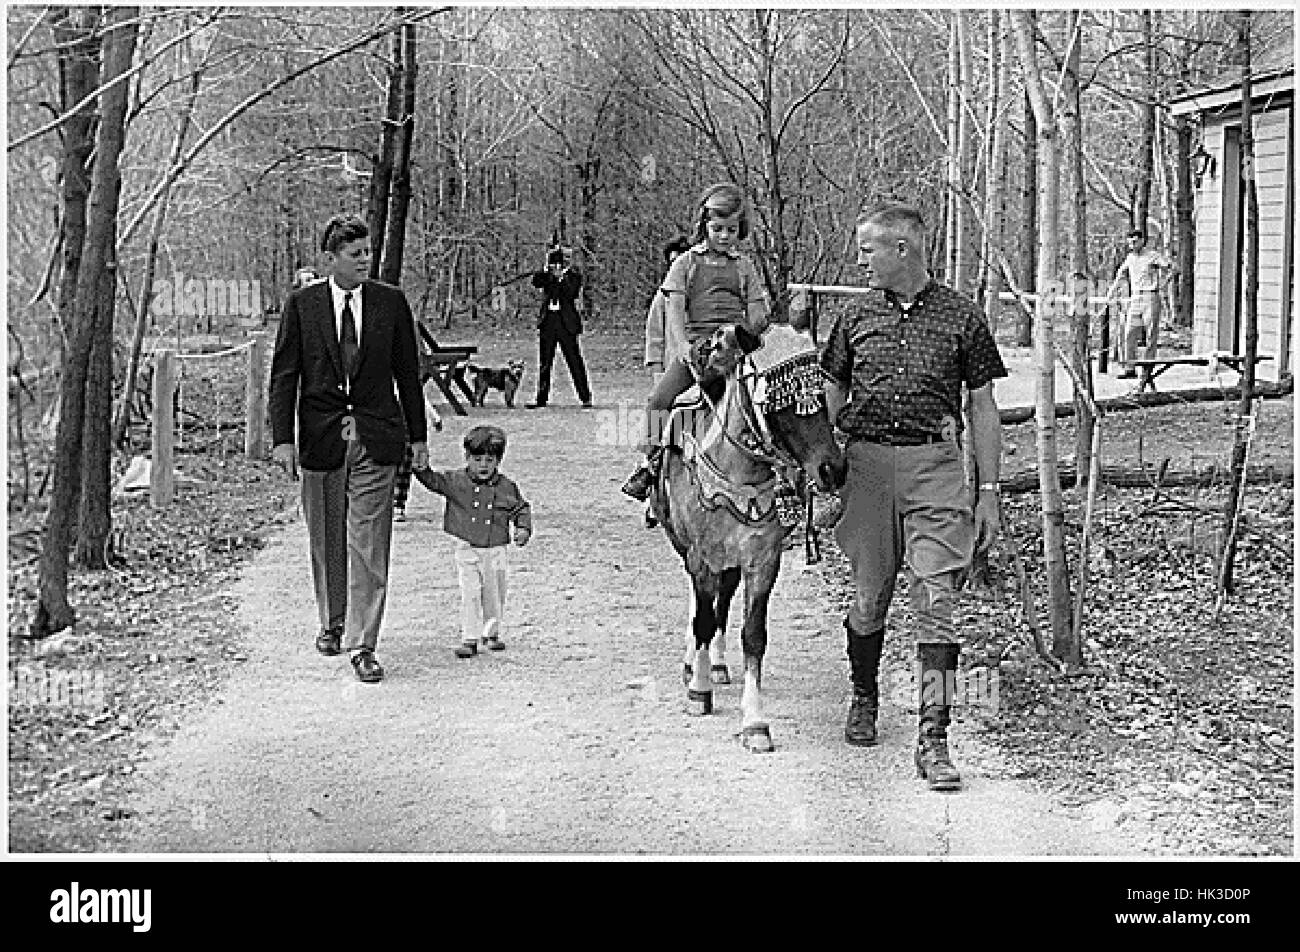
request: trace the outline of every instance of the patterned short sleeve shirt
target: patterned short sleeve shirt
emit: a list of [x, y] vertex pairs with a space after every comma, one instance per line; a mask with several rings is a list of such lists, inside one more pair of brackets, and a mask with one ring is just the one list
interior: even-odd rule
[[835, 322], [821, 356], [821, 366], [836, 381], [851, 388], [850, 399], [837, 416], [836, 425], [851, 437], [881, 442], [919, 442], [931, 437], [950, 439], [961, 427], [961, 386], [975, 390], [1008, 375], [982, 312], [969, 297], [932, 280], [905, 309], [891, 292], [873, 291]]

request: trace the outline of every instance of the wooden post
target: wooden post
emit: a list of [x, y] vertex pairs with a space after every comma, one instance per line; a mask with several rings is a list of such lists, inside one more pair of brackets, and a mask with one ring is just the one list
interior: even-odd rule
[[265, 448], [265, 429], [267, 390], [263, 375], [263, 354], [265, 347], [265, 338], [261, 335], [255, 335], [248, 350], [248, 359], [246, 389], [245, 436], [245, 454], [250, 459], [263, 459]]
[[173, 398], [175, 387], [175, 351], [161, 350], [156, 353], [154, 359], [152, 430], [152, 459], [150, 479], [150, 491], [151, 505], [156, 508], [170, 506], [174, 496], [174, 413]]

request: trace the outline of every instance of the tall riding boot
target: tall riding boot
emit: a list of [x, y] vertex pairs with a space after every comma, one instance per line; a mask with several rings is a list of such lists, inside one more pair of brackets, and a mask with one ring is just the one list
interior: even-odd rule
[[845, 726], [844, 735], [847, 743], [856, 746], [874, 746], [877, 742], [876, 722], [879, 706], [878, 672], [884, 637], [883, 629], [864, 635], [857, 632], [846, 621], [847, 645], [853, 694]]
[[947, 729], [950, 723], [950, 710], [960, 647], [956, 642], [922, 642], [917, 644], [921, 671], [918, 742], [916, 752], [917, 776], [926, 779], [931, 790], [955, 790], [961, 787], [961, 778], [950, 758], [947, 740]]

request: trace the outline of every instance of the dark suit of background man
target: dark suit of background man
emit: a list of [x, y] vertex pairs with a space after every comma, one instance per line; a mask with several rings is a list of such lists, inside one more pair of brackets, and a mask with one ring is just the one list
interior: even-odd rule
[[565, 358], [577, 396], [584, 407], [591, 408], [592, 396], [578, 338], [582, 331], [581, 317], [576, 304], [582, 285], [582, 276], [578, 269], [566, 266], [563, 250], [555, 249], [548, 254], [547, 268], [534, 274], [531, 283], [544, 292], [538, 320], [539, 338], [539, 366], [535, 402], [526, 404], [527, 408], [545, 407], [549, 400], [551, 372], [557, 343]]
[[367, 279], [371, 257], [367, 226], [357, 217], [337, 216], [327, 223], [321, 241], [329, 279], [294, 292], [286, 302], [272, 360], [269, 406], [275, 458], [293, 479], [302, 468], [302, 503], [309, 536], [313, 580], [321, 629], [315, 645], [322, 654], [335, 655], [346, 649], [360, 681], [381, 681], [384, 672], [373, 655], [385, 606], [391, 535], [391, 502], [396, 469], [410, 440], [416, 469], [427, 466], [426, 423], [413, 318], [404, 294], [398, 288]]

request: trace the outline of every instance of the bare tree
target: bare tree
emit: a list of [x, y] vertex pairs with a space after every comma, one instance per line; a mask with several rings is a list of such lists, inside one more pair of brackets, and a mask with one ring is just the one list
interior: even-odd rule
[[1059, 251], [1059, 195], [1060, 151], [1058, 126], [1053, 105], [1047, 96], [1038, 59], [1033, 18], [1026, 10], [1011, 12], [1025, 84], [1035, 116], [1037, 130], [1039, 235], [1035, 340], [1038, 369], [1036, 400], [1037, 451], [1048, 598], [1053, 655], [1066, 664], [1079, 664], [1082, 660], [1080, 646], [1074, 632], [1069, 570], [1065, 547], [1064, 508], [1059, 475], [1055, 425], [1055, 351], [1054, 312], [1057, 306], [1047, 291], [1058, 283], [1053, 274]]
[[1007, 150], [1010, 96], [1011, 36], [1004, 12], [991, 9], [989, 17], [990, 84], [986, 124], [989, 130], [987, 141], [984, 235], [982, 258], [985, 264], [984, 288], [985, 292], [984, 307], [990, 328], [996, 330], [998, 316], [1001, 310], [1000, 295], [1005, 285], [1000, 259], [1001, 249], [1006, 239], [1008, 176]]
[[1246, 202], [1242, 267], [1242, 308], [1244, 359], [1242, 367], [1241, 396], [1237, 409], [1229, 491], [1224, 510], [1225, 531], [1219, 569], [1219, 592], [1224, 595], [1234, 593], [1233, 566], [1250, 427], [1254, 423], [1256, 363], [1258, 347], [1259, 233], [1259, 207], [1254, 164], [1251, 11], [1241, 11], [1237, 18], [1237, 40], [1241, 58], [1241, 105], [1240, 162]]
[[63, 261], [57, 310], [62, 326], [60, 336], [62, 354], [69, 335], [78, 274], [85, 241], [86, 207], [90, 186], [90, 157], [94, 144], [94, 94], [99, 77], [100, 34], [95, 26], [100, 12], [94, 7], [60, 7], [52, 16], [53, 33], [59, 48], [60, 99], [64, 124], [63, 140], [61, 214]]
[[1144, 61], [1144, 95], [1139, 107], [1141, 129], [1137, 156], [1138, 174], [1131, 227], [1146, 232], [1149, 215], [1150, 199], [1154, 170], [1157, 96], [1156, 50], [1153, 14], [1152, 10], [1142, 10], [1140, 14], [1142, 29]]
[[1066, 52], [1061, 76], [1062, 128], [1064, 141], [1067, 193], [1070, 197], [1071, 221], [1069, 259], [1071, 292], [1072, 344], [1070, 355], [1074, 367], [1076, 427], [1075, 451], [1077, 483], [1085, 486], [1090, 470], [1095, 422], [1091, 407], [1093, 388], [1090, 349], [1091, 303], [1086, 296], [1091, 285], [1090, 267], [1087, 244], [1087, 202], [1083, 152], [1084, 122], [1080, 83], [1080, 61], [1084, 37], [1079, 10], [1069, 10], [1065, 16], [1065, 34]]
[[[136, 392], [142, 348], [148, 325], [159, 251], [172, 194], [170, 187], [159, 199], [146, 249], [143, 275], [127, 362], [111, 433], [111, 444], [118, 447], [125, 444]], [[202, 63], [190, 75], [189, 86], [178, 117], [170, 155], [170, 164], [174, 164], [180, 159], [192, 120], [202, 81], [204, 69]]]
[[387, 220], [396, 151], [396, 142], [402, 122], [403, 71], [404, 67], [402, 31], [394, 31], [391, 40], [391, 56], [388, 65], [388, 81], [385, 113], [381, 120], [380, 145], [370, 178], [367, 223], [371, 235], [372, 253], [370, 268], [370, 278], [380, 278], [381, 263], [387, 231]]
[[[1040, 215], [1038, 207], [1039, 137], [1036, 114], [1032, 101], [1026, 91], [1024, 114], [1023, 152], [1023, 183], [1021, 196], [1020, 284], [1023, 291], [1032, 293], [1037, 286], [1039, 250], [1039, 225]], [[1032, 322], [1026, 321], [1021, 324], [1022, 331], [1017, 340], [1019, 346], [1029, 346], [1033, 344], [1034, 326]], [[1036, 14], [1029, 10], [1026, 15], [1029, 20], [1026, 28], [1036, 31]]]
[[133, 57], [138, 26], [138, 8], [114, 7], [109, 10], [104, 32], [103, 84], [100, 95], [100, 120], [95, 142], [95, 158], [88, 199], [85, 238], [72, 305], [72, 324], [62, 385], [54, 464], [53, 496], [45, 527], [39, 573], [39, 601], [30, 629], [30, 636], [41, 638], [70, 626], [76, 618], [67, 598], [68, 559], [81, 497], [88, 372], [99, 321], [111, 321], [111, 316], [103, 313], [104, 283], [114, 261], [114, 236], [121, 181], [119, 163], [123, 142], [128, 89], [125, 83], [113, 81], [127, 72]]
[[393, 171], [383, 243], [383, 260], [379, 275], [382, 280], [392, 284], [400, 284], [405, 246], [406, 227], [411, 195], [411, 164], [415, 117], [416, 83], [416, 24], [407, 22], [394, 36], [400, 39], [400, 66], [394, 79], [394, 85], [400, 76], [400, 112], [393, 150]]

